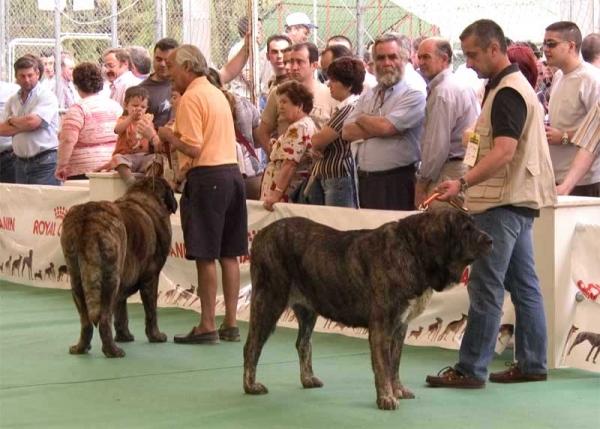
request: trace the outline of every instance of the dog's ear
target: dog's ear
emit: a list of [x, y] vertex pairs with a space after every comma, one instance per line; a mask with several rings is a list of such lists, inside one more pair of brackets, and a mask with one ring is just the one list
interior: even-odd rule
[[176, 199], [174, 195], [174, 192], [169, 185], [166, 185], [165, 187], [164, 202], [167, 208], [171, 214], [177, 213], [176, 212], [178, 208], [178, 204]]

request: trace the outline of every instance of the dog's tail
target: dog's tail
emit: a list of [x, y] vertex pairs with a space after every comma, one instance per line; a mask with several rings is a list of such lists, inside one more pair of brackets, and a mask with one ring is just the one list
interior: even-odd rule
[[100, 320], [101, 312], [101, 301], [102, 279], [102, 270], [98, 270], [96, 265], [88, 262], [85, 257], [79, 257], [79, 265], [81, 274], [81, 278], [84, 294], [85, 302], [90, 320], [97, 327]]

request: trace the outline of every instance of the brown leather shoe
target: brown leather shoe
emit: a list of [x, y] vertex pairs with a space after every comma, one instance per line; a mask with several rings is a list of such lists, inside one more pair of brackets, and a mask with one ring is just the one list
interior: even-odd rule
[[240, 340], [240, 335], [239, 328], [237, 327], [226, 327], [223, 325], [221, 325], [218, 331], [219, 336], [220, 340], [224, 341], [235, 342], [239, 342]]
[[491, 373], [489, 377], [490, 382], [501, 383], [518, 383], [522, 382], [547, 381], [547, 374], [538, 374], [524, 373], [518, 368], [517, 363], [512, 363], [508, 369], [501, 372]]
[[460, 373], [451, 367], [446, 367], [439, 371], [437, 376], [429, 375], [426, 377], [426, 381], [430, 386], [435, 387], [465, 388], [475, 389], [477, 388], [485, 388], [485, 380], [479, 380], [468, 377]]
[[195, 327], [187, 334], [179, 334], [174, 336], [174, 342], [180, 344], [219, 344], [219, 336], [218, 331], [215, 331], [198, 334], [195, 333]]

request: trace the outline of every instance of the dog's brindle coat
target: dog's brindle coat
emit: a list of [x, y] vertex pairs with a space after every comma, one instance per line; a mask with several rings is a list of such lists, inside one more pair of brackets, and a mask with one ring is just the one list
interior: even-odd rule
[[[114, 341], [133, 341], [134, 337], [129, 331], [126, 299], [139, 290], [145, 312], [146, 334], [149, 342], [164, 342], [168, 337], [158, 330], [156, 313], [158, 278], [170, 250], [172, 233], [169, 215], [177, 210], [177, 203], [171, 189], [165, 180], [148, 178], [136, 181], [123, 197], [113, 203], [108, 201], [92, 202], [72, 207], [63, 221], [61, 243], [71, 280], [72, 295], [80, 316], [81, 330], [79, 342], [68, 349], [71, 354], [86, 354], [91, 348], [93, 325], [98, 326], [102, 342], [102, 350], [106, 357], [123, 357], [125, 353]], [[111, 326], [113, 314], [116, 335], [113, 341]]]
[[397, 222], [387, 223], [374, 230], [339, 231], [303, 218], [289, 218], [278, 221], [261, 230], [253, 241], [251, 259], [252, 294], [249, 332], [244, 349], [244, 391], [250, 394], [268, 393], [266, 386], [256, 382], [256, 369], [261, 350], [286, 307], [292, 307], [300, 324], [296, 345], [300, 360], [301, 383], [305, 388], [322, 387], [322, 382], [313, 374], [311, 336], [318, 314], [347, 326], [368, 328], [372, 362], [377, 394], [377, 404], [380, 409], [396, 409], [398, 398], [414, 398], [412, 392], [402, 384], [399, 375], [400, 360], [408, 323], [422, 312], [433, 291], [442, 291], [452, 284], [459, 282], [466, 266], [491, 251], [492, 239], [476, 228], [470, 215], [451, 209], [440, 209], [407, 217]]

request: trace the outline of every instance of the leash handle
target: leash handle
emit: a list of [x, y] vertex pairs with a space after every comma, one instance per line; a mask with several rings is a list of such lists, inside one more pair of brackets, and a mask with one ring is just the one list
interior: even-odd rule
[[[429, 207], [431, 203], [439, 198], [443, 194], [439, 192], [435, 192], [427, 198], [418, 208], [419, 211], [426, 211]], [[468, 214], [468, 209], [459, 202], [453, 199], [446, 202], [455, 208], [464, 212]]]

